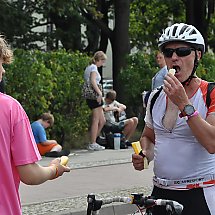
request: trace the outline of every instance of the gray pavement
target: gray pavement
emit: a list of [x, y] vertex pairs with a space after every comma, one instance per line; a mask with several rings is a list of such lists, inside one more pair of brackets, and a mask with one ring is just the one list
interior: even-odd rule
[[[43, 184], [35, 186], [31, 186], [21, 183], [20, 188], [20, 192], [23, 214], [24, 215], [67, 215], [65, 214], [79, 215], [86, 214], [86, 198], [88, 193], [95, 193], [99, 199], [111, 196], [126, 196], [134, 192], [143, 193], [149, 196], [152, 185], [152, 169], [153, 163], [150, 164], [149, 169], [140, 172], [133, 169], [131, 161], [131, 156], [133, 152], [132, 148], [128, 149], [110, 150], [91, 152], [87, 150], [81, 150], [71, 151], [68, 165], [71, 169], [71, 173], [67, 173], [55, 180], [49, 181]], [[134, 211], [134, 206], [117, 203], [103, 209], [101, 214], [127, 214], [124, 212]], [[43, 158], [39, 163], [46, 167], [53, 158]]]

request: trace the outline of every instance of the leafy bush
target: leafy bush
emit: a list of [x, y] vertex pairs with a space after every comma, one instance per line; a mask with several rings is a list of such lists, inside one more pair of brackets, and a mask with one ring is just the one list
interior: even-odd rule
[[200, 61], [197, 71], [197, 75], [203, 79], [209, 81], [215, 81], [215, 55], [212, 53], [206, 53]]
[[70, 147], [81, 147], [80, 143], [78, 143], [77, 138], [83, 135], [88, 130], [89, 110], [81, 96], [81, 87], [83, 83], [83, 71], [89, 61], [88, 56], [80, 53], [69, 53], [64, 50], [53, 52], [43, 52], [35, 50], [31, 51], [17, 50], [14, 52], [15, 60], [7, 69], [6, 78], [6, 92], [18, 100], [24, 107], [31, 121], [35, 120], [44, 112], [50, 111], [55, 116], [55, 124], [48, 134], [59, 141], [62, 145], [64, 144]]
[[129, 56], [128, 55], [127, 63], [127, 67], [121, 71], [120, 76], [120, 80], [121, 84], [125, 86], [125, 91], [126, 97], [124, 102], [130, 110], [127, 111], [135, 114], [133, 115], [139, 115], [140, 109], [141, 107], [142, 109], [142, 95], [141, 95], [144, 90], [148, 90], [151, 89], [151, 80], [153, 76], [158, 70], [154, 57], [154, 55], [150, 55], [142, 52], [138, 52]]

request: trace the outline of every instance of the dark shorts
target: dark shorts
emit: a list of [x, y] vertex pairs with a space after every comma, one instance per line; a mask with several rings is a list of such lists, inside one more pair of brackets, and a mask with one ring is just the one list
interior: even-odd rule
[[98, 104], [97, 100], [94, 100], [86, 99], [86, 102], [88, 106], [91, 110], [99, 107], [103, 106], [103, 102], [99, 103]]
[[121, 133], [123, 130], [125, 126], [125, 122], [123, 121], [119, 122], [117, 122], [111, 123], [107, 122], [104, 127], [104, 131], [107, 133], [111, 132], [112, 133]]
[[[210, 211], [209, 211], [208, 207], [204, 193], [203, 188], [198, 188], [187, 190], [173, 190], [163, 189], [156, 187], [154, 187], [152, 194], [156, 199], [164, 199], [173, 200], [178, 202], [184, 206], [184, 207], [183, 211], [181, 215], [211, 215]], [[166, 212], [165, 207], [161, 206], [156, 206], [158, 207], [154, 207], [154, 215], [166, 215]]]

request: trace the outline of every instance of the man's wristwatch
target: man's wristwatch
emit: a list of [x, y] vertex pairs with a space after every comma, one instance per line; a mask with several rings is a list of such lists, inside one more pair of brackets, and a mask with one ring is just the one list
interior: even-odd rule
[[193, 116], [193, 115], [196, 111], [193, 105], [188, 104], [187, 106], [186, 104], [183, 110], [179, 115], [181, 118], [184, 117], [186, 117], [187, 115], [188, 119], [192, 116]]

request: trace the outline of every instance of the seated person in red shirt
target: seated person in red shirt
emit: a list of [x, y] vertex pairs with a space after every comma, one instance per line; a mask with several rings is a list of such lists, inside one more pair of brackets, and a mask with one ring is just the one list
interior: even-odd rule
[[[136, 129], [138, 122], [138, 118], [136, 117], [132, 117], [127, 119], [126, 116], [124, 119], [120, 119], [120, 117], [123, 112], [125, 113], [126, 107], [125, 105], [120, 103], [117, 101], [116, 100], [116, 92], [113, 90], [112, 90], [108, 92], [107, 93], [105, 97], [105, 103], [103, 107], [106, 122], [105, 126], [110, 127], [112, 133], [116, 133], [121, 132], [124, 134], [126, 141], [124, 142], [128, 145], [130, 145], [129, 142], [130, 137], [133, 135]], [[118, 117], [115, 116], [119, 115], [118, 116]]]
[[69, 151], [65, 150], [62, 150], [62, 146], [58, 144], [56, 140], [48, 140], [47, 138], [45, 129], [49, 127], [53, 126], [54, 122], [54, 117], [52, 114], [48, 113], [43, 113], [39, 119], [31, 124], [31, 126], [36, 143], [40, 153], [42, 156], [53, 157], [58, 157], [69, 154]]

